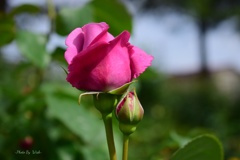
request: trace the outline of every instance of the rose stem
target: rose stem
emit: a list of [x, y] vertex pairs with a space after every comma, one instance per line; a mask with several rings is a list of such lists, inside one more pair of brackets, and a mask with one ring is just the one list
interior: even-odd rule
[[113, 134], [112, 123], [112, 113], [109, 114], [105, 116], [103, 114], [103, 119], [105, 127], [107, 141], [108, 147], [109, 152], [110, 160], [117, 160], [116, 152], [115, 147]]
[[129, 139], [129, 135], [124, 135], [123, 138], [123, 145], [122, 156], [122, 160], [127, 160], [128, 158], [128, 149]]

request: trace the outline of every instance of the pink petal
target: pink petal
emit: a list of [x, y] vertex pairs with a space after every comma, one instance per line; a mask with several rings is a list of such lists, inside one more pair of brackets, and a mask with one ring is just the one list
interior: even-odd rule
[[131, 56], [131, 62], [132, 76], [133, 78], [137, 78], [140, 74], [144, 72], [146, 68], [150, 66], [153, 59], [153, 56], [147, 54], [142, 50], [134, 46], [133, 47], [133, 52]]
[[105, 58], [105, 59], [101, 65], [103, 66], [107, 66], [105, 75], [107, 75], [107, 79], [106, 80], [107, 84], [112, 84], [106, 87], [108, 91], [119, 87], [131, 81], [131, 72], [129, 54], [129, 45], [128, 41], [130, 37], [130, 34], [126, 31], [124, 32], [123, 32], [113, 40], [109, 42], [111, 43], [108, 47], [108, 54]]
[[82, 30], [81, 28], [77, 28], [71, 32], [66, 39], [66, 41], [65, 42], [68, 47], [66, 51], [64, 56], [68, 64], [70, 64], [73, 58], [74, 57], [82, 50], [84, 39], [83, 35]]
[[113, 40], [108, 43], [104, 42], [99, 42], [85, 50], [83, 50], [81, 54], [79, 54], [73, 59], [72, 64], [69, 65], [69, 73], [67, 79], [73, 86], [81, 90], [102, 91], [108, 91], [119, 87], [126, 83], [131, 82], [131, 72], [129, 56], [129, 48], [126, 46], [128, 45], [129, 33], [128, 32], [124, 32]]
[[[113, 39], [113, 36], [107, 32], [107, 31], [109, 27], [105, 22], [100, 22], [102, 23], [90, 23], [82, 27], [82, 29], [84, 33], [84, 42], [83, 49], [87, 48], [89, 45], [95, 43], [100, 40], [107, 42]], [[96, 39], [98, 40], [95, 40]]]
[[101, 60], [102, 58], [106, 56], [107, 52], [105, 54], [103, 53], [98, 53], [98, 52], [103, 50], [103, 48], [105, 48], [107, 44], [103, 42], [104, 43], [99, 43], [90, 48], [85, 50], [80, 54], [79, 54], [73, 59], [72, 63], [68, 66], [69, 73], [67, 77], [67, 81], [69, 81], [72, 85], [72, 86], [77, 88], [81, 90], [97, 91], [102, 89], [102, 84], [97, 79], [97, 77], [92, 77], [92, 71]]
[[98, 36], [92, 41], [90, 45], [95, 44], [93, 43], [97, 43], [101, 41], [108, 42], [114, 39], [114, 37], [108, 32], [102, 32], [102, 33], [98, 35], [100, 36]]

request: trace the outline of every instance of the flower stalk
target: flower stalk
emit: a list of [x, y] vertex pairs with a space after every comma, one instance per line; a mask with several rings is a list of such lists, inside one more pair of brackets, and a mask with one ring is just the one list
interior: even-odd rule
[[105, 129], [107, 141], [109, 154], [110, 160], [117, 160], [117, 158], [115, 146], [113, 133], [112, 124], [112, 113], [111, 113], [107, 115], [103, 115], [103, 118], [102, 116], [104, 123]]
[[93, 101], [96, 108], [102, 115], [102, 118], [104, 123], [108, 148], [110, 160], [117, 160], [115, 145], [114, 140], [112, 122], [112, 114], [114, 106], [116, 106], [116, 105], [118, 101], [118, 96], [113, 94], [105, 93], [100, 93], [100, 92], [96, 94], [93, 94]]
[[129, 139], [129, 135], [124, 135], [123, 138], [123, 145], [122, 156], [122, 160], [128, 160], [128, 149]]

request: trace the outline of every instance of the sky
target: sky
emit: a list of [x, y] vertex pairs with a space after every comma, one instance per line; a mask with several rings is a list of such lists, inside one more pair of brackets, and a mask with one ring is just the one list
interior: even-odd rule
[[[196, 25], [193, 19], [186, 15], [170, 12], [162, 15], [150, 13], [134, 14], [133, 19], [133, 30], [131, 39], [131, 43], [143, 49], [148, 53], [154, 56], [153, 67], [162, 72], [171, 74], [188, 73], [196, 72], [199, 68], [200, 61], [199, 56], [198, 34]], [[240, 35], [236, 30], [236, 22], [234, 18], [225, 21], [215, 28], [208, 31], [207, 38], [208, 65], [211, 70], [229, 69], [233, 69], [240, 72]], [[48, 33], [50, 24], [48, 17], [45, 15], [38, 15], [38, 17], [30, 16], [27, 19], [20, 16], [18, 19], [19, 22], [24, 20], [26, 24], [21, 27], [34, 32], [43, 33]], [[14, 61], [19, 57], [20, 57], [15, 43], [14, 42], [8, 46], [3, 48], [2, 51], [6, 53], [5, 56], [7, 60]], [[66, 47], [64, 42], [66, 38], [53, 34], [50, 38], [47, 48], [51, 52], [58, 46]], [[16, 6], [22, 3], [34, 3], [43, 6], [47, 1], [20, 0], [9, 0], [8, 2], [10, 6]], [[67, 1], [63, 0], [54, 0], [57, 1], [59, 6], [66, 5], [71, 6], [75, 6], [76, 0], [71, 0]], [[85, 3], [87, 0], [80, 2]], [[14, 54], [9, 56], [9, 53]]]
[[[135, 16], [133, 34], [135, 43], [141, 46], [155, 57], [153, 64], [154, 66], [162, 71], [175, 74], [182, 73], [191, 73], [197, 71], [200, 65], [199, 52], [198, 30], [195, 21], [191, 17], [175, 13], [170, 13], [160, 16], [159, 15], [147, 14], [139, 15]], [[224, 69], [232, 69], [240, 71], [240, 33], [236, 29], [236, 20], [233, 18], [225, 21], [215, 28], [208, 31], [206, 39], [207, 43], [208, 63], [209, 68], [213, 71]]]

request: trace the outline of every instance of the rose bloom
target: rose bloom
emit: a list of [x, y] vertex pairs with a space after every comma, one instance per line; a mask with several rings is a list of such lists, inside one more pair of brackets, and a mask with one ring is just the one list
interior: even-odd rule
[[109, 26], [103, 22], [101, 23], [90, 23], [85, 25], [81, 28], [77, 28], [72, 31], [68, 36], [66, 40], [67, 49], [65, 53], [65, 58], [68, 64], [69, 64], [68, 69], [67, 81], [79, 90], [108, 92], [109, 91], [117, 88], [131, 81], [139, 76], [147, 67], [151, 65], [151, 61], [153, 60], [153, 57], [145, 53], [145, 52], [129, 43], [130, 34], [128, 31], [124, 31], [116, 37], [112, 36], [108, 31]]

